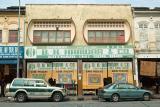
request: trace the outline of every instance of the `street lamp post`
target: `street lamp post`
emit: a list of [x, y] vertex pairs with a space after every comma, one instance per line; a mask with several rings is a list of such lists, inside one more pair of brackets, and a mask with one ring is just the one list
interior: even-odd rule
[[19, 53], [20, 39], [20, 0], [19, 1], [19, 7], [18, 11], [19, 9], [18, 18], [18, 40], [17, 53], [17, 78], [19, 78]]

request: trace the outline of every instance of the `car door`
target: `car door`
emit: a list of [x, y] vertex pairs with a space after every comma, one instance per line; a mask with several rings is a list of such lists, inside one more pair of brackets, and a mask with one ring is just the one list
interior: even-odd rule
[[35, 81], [33, 80], [25, 80], [24, 83], [24, 88], [27, 92], [28, 93], [28, 97], [34, 97], [35, 95], [36, 88], [35, 87]]
[[49, 97], [50, 95], [49, 89], [50, 90], [48, 86], [47, 88], [47, 84], [42, 80], [35, 80], [36, 86], [36, 93], [35, 91], [36, 96], [43, 97]]
[[128, 90], [128, 91], [129, 98], [140, 98], [141, 97], [141, 93], [138, 88], [131, 84], [127, 84]]
[[114, 87], [117, 89], [117, 93], [119, 94], [121, 98], [128, 98], [127, 87], [126, 88], [126, 83], [120, 83], [116, 85], [118, 86]]

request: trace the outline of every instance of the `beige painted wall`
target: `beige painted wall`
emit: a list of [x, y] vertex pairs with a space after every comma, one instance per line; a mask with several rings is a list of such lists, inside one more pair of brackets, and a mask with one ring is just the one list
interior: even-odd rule
[[[134, 27], [135, 25], [134, 30], [134, 34], [135, 50], [137, 50], [137, 52], [142, 52], [140, 51], [144, 52], [151, 53], [159, 52], [160, 48], [160, 47], [157, 43], [156, 45], [156, 36], [159, 36], [157, 35], [156, 34], [157, 31], [155, 31], [156, 29], [155, 30], [154, 25], [156, 22], [160, 22], [160, 16], [157, 15], [156, 17], [154, 13], [153, 14], [149, 16], [146, 12], [146, 17], [145, 15], [143, 16], [139, 16], [134, 18], [134, 25], [135, 23]], [[141, 23], [139, 22], [144, 22], [148, 23], [148, 28], [145, 32], [144, 30], [144, 34], [147, 30], [147, 34], [148, 34], [146, 38], [147, 38], [146, 43], [143, 45], [143, 44], [140, 40], [140, 36], [141, 36], [139, 32], [139, 27], [138, 23]], [[145, 47], [147, 48], [143, 48], [144, 46], [145, 45], [146, 45]]]
[[[9, 30], [18, 30], [18, 15], [7, 15], [3, 14], [3, 16], [1, 13], [0, 18], [0, 30], [2, 30], [2, 43], [0, 43], [1, 46], [9, 46], [9, 45], [13, 46], [15, 45], [16, 47], [17, 43], [8, 43]], [[21, 45], [23, 45], [24, 37], [24, 16], [21, 16], [20, 21], [20, 41]]]
[[[75, 24], [76, 28], [76, 35], [73, 45], [87, 45], [83, 37], [83, 29], [85, 21], [89, 19], [123, 19], [128, 21], [131, 27], [132, 27], [132, 23], [133, 19], [132, 15], [131, 6], [129, 5], [109, 5], [105, 4], [93, 5], [85, 4], [87, 5], [81, 4], [72, 4], [74, 5], [68, 4], [51, 4], [45, 5], [39, 4], [35, 5], [31, 4], [27, 4], [29, 5], [26, 5], [26, 11], [27, 23], [29, 24], [32, 19], [72, 19]], [[26, 41], [26, 46], [32, 45], [28, 38]], [[131, 38], [129, 42], [130, 44], [131, 42]]]

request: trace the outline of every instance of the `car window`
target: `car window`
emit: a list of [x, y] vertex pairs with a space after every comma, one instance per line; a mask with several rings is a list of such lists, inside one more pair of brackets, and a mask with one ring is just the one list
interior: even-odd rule
[[127, 89], [127, 88], [126, 84], [117, 84], [115, 88], [120, 89]]
[[136, 87], [130, 84], [128, 84], [127, 87], [129, 89], [136, 89]]
[[103, 87], [105, 88], [106, 89], [107, 89], [113, 85], [114, 84], [109, 84]]
[[46, 87], [48, 85], [42, 80], [38, 80], [34, 81], [36, 82], [36, 87]]
[[27, 86], [34, 87], [35, 85], [34, 86], [35, 82], [34, 80], [25, 80], [24, 82], [24, 86]]
[[24, 86], [24, 82], [23, 79], [16, 79], [15, 81], [14, 79], [12, 86]]

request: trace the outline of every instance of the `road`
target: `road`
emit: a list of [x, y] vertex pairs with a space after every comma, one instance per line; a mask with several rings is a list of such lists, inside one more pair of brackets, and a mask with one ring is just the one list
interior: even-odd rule
[[0, 107], [160, 107], [160, 100], [144, 101], [124, 101], [115, 103], [113, 102], [107, 102], [95, 100], [93, 102], [93, 100], [91, 101], [70, 101], [62, 102], [56, 103], [58, 102], [41, 101], [40, 102], [38, 101], [31, 101], [23, 103], [9, 102], [0, 102]]

